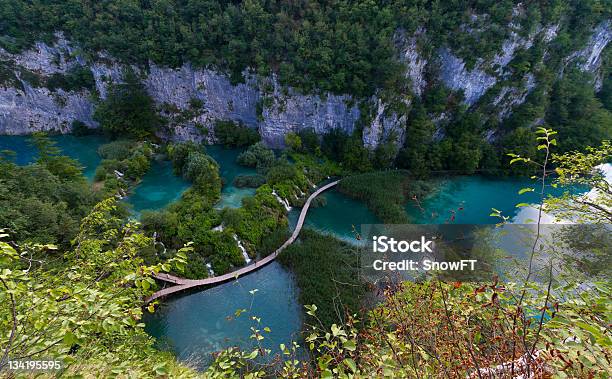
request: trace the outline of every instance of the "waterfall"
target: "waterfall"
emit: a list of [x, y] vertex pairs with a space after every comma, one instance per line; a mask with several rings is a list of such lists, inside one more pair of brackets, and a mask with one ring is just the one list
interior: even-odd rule
[[272, 193], [275, 198], [284, 206], [287, 211], [289, 211], [292, 209], [287, 200], [283, 199], [273, 190]]
[[214, 271], [213, 271], [211, 263], [207, 263], [206, 266], [208, 270], [209, 276], [210, 277], [214, 277], [215, 275]]
[[[161, 251], [161, 256], [165, 256], [167, 250], [164, 243], [161, 241], [157, 241], [158, 232], [157, 234], [156, 230], [153, 234], [153, 244], [154, 246], [161, 245], [163, 249], [162, 253]], [[156, 253], [154, 254], [158, 255], [156, 250]]]
[[252, 261], [251, 260], [249, 256], [245, 248], [242, 244], [240, 240], [238, 238], [236, 234], [233, 234], [233, 237], [242, 253], [243, 256], [247, 265], [248, 264]]
[[299, 191], [300, 195], [301, 196], [305, 196], [305, 193], [296, 185], [293, 186]]

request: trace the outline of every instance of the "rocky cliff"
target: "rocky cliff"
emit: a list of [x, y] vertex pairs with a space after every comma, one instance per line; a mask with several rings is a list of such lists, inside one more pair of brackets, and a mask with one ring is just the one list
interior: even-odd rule
[[[364, 145], [370, 148], [390, 139], [400, 144], [405, 137], [406, 115], [393, 112], [387, 103], [377, 96], [364, 100], [373, 111], [365, 117], [361, 113], [358, 101], [349, 95], [316, 94], [305, 95], [279, 85], [274, 77], [259, 78], [245, 72], [243, 83], [234, 84], [223, 74], [205, 69], [195, 69], [188, 64], [176, 69], [161, 67], [151, 63], [147, 68], [135, 68], [142, 73], [148, 92], [174, 122], [166, 136], [175, 139], [213, 140], [211, 133], [215, 120], [232, 120], [258, 129], [264, 141], [272, 147], [282, 147], [286, 133], [312, 127], [320, 135], [335, 127], [351, 134], [362, 121]], [[92, 62], [87, 63], [62, 35], [58, 34], [54, 46], [39, 43], [18, 55], [0, 50], [1, 73], [0, 80], [0, 134], [25, 134], [37, 131], [69, 132], [73, 120], [79, 120], [92, 127], [98, 126], [92, 117], [97, 98], [105, 98], [109, 83], [120, 81], [124, 67], [108, 56], [101, 54]], [[518, 86], [502, 85], [508, 74], [506, 68], [518, 50], [528, 48], [538, 39], [547, 44], [556, 37], [557, 24], [538, 28], [527, 37], [520, 37], [518, 33], [512, 32], [499, 53], [489, 60], [479, 59], [473, 67], [468, 68], [464, 61], [448, 47], [438, 48], [427, 56], [420, 51], [419, 43], [425, 31], [419, 30], [415, 36], [407, 36], [403, 30], [396, 33], [398, 56], [405, 66], [405, 76], [412, 96], [420, 96], [429, 84], [426, 75], [428, 65], [436, 65], [438, 80], [452, 90], [461, 91], [468, 106], [476, 105], [487, 91], [495, 91], [490, 104], [498, 107], [500, 120], [510, 114], [513, 108], [522, 103], [527, 95], [537, 84], [533, 75], [527, 74]], [[584, 48], [567, 57], [566, 64], [577, 63], [582, 70], [596, 73], [596, 86], [601, 86], [601, 55], [612, 38], [611, 22], [607, 21], [599, 25]], [[88, 65], [95, 80], [95, 90], [66, 91], [33, 84], [23, 77], [24, 72], [43, 77], [65, 73], [74, 65]], [[191, 109], [195, 98], [200, 105], [198, 110]], [[408, 107], [411, 100], [402, 99], [403, 104]]]

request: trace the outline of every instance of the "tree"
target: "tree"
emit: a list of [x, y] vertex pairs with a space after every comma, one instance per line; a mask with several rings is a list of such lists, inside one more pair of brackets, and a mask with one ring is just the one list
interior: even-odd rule
[[144, 86], [132, 70], [128, 70], [124, 73], [123, 82], [110, 85], [107, 97], [99, 103], [94, 114], [94, 119], [99, 122], [103, 130], [112, 136], [143, 138], [148, 136], [155, 132], [162, 124], [162, 119], [157, 113], [154, 101], [148, 94]]
[[239, 147], [251, 145], [259, 141], [261, 137], [256, 129], [251, 128], [240, 123], [236, 123], [229, 120], [219, 120], [215, 122], [214, 129], [215, 136], [219, 141], [222, 144], [229, 147]]
[[285, 143], [287, 147], [295, 152], [300, 152], [302, 149], [302, 141], [299, 135], [293, 132], [289, 132], [284, 136]]
[[547, 202], [547, 211], [562, 219], [568, 219], [578, 223], [601, 224], [612, 224], [612, 184], [601, 166], [609, 162], [612, 157], [612, 144], [609, 140], [603, 142], [598, 148], [587, 147], [585, 152], [576, 151], [559, 155], [553, 155], [552, 160], [556, 167], [555, 172], [557, 176], [555, 180], [555, 185], [569, 188], [577, 186], [585, 187], [591, 190], [586, 194], [578, 194], [566, 191], [563, 196], [556, 198], [550, 198]]
[[577, 69], [572, 69], [565, 73], [563, 78], [558, 80], [553, 86], [551, 96], [551, 103], [546, 116], [547, 125], [558, 131], [561, 142], [559, 146], [561, 152], [582, 149], [587, 146], [593, 146], [612, 135], [612, 114], [604, 108], [599, 100], [594, 94], [592, 86], [592, 78]]
[[123, 223], [116, 215], [116, 199], [108, 199], [98, 204], [82, 222], [72, 250], [60, 250], [54, 245], [18, 244], [10, 240], [10, 233], [3, 229], [0, 235], [0, 301], [5, 305], [0, 308], [0, 371], [7, 369], [9, 359], [56, 360], [69, 376], [85, 372], [98, 377], [117, 375], [149, 377], [170, 374], [192, 376], [189, 369], [178, 366], [173, 359], [154, 350], [151, 339], [144, 333], [142, 298], [151, 294], [156, 283], [150, 275], [172, 267], [183, 267], [188, 248], [166, 263], [153, 266], [144, 266], [138, 252], [150, 244], [151, 240], [138, 232], [137, 224]]
[[317, 153], [320, 146], [319, 137], [314, 128], [310, 127], [306, 128], [300, 130], [298, 134], [301, 140], [302, 144], [304, 150], [310, 153]]
[[245, 151], [238, 155], [237, 159], [237, 163], [244, 166], [249, 167], [255, 167], [259, 169], [264, 171], [271, 166], [272, 166], [275, 160], [275, 155], [273, 151], [265, 146], [263, 143], [259, 142], [253, 145], [252, 145]]

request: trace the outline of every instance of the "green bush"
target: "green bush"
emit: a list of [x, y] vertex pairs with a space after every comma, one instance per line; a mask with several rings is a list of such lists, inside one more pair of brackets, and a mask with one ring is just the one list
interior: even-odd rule
[[82, 89], [93, 90], [95, 89], [95, 80], [91, 71], [87, 66], [75, 65], [64, 74], [58, 73], [52, 74], [46, 81], [46, 85], [52, 92], [60, 88], [66, 91], [77, 91]]
[[103, 159], [107, 159], [122, 160], [127, 158], [131, 155], [134, 142], [129, 140], [118, 140], [103, 145], [98, 148], [98, 153]]
[[216, 121], [214, 127], [214, 132], [216, 137], [219, 141], [222, 144], [229, 147], [238, 147], [251, 145], [259, 141], [260, 137], [257, 130], [232, 121]]
[[238, 155], [237, 159], [237, 163], [244, 166], [249, 167], [256, 167], [260, 169], [260, 170], [264, 170], [271, 166], [275, 160], [275, 156], [274, 152], [270, 149], [266, 148], [264, 144], [260, 142], [252, 145], [245, 151]]

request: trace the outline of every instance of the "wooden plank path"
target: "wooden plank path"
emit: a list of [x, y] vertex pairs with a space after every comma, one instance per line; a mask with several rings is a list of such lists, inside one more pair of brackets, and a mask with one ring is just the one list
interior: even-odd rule
[[201, 286], [214, 285], [229, 281], [259, 269], [271, 262], [288, 246], [296, 240], [302, 228], [312, 200], [317, 197], [321, 193], [338, 184], [340, 180], [336, 180], [321, 187], [309, 196], [302, 209], [295, 228], [289, 239], [273, 253], [262, 259], [251, 264], [226, 274], [210, 278], [193, 280], [178, 277], [165, 273], [153, 275], [156, 279], [176, 284], [175, 286], [168, 287], [156, 292], [145, 300], [145, 304], [172, 294]]

